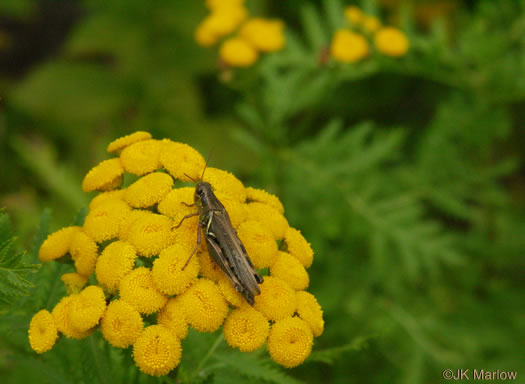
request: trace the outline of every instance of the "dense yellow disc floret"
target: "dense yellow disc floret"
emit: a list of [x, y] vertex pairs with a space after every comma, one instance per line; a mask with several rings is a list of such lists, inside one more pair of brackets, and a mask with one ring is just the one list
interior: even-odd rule
[[170, 329], [162, 325], [151, 325], [145, 329], [135, 342], [133, 348], [133, 357], [136, 364], [140, 370], [147, 374], [154, 376], [161, 376], [167, 374], [179, 364], [182, 352], [180, 341], [173, 333]]
[[109, 304], [103, 317], [101, 320], [101, 331], [106, 340], [112, 345], [119, 348], [126, 348], [133, 344], [143, 331], [144, 324], [140, 314], [132, 305], [121, 300], [114, 300]]
[[58, 335], [56, 324], [50, 312], [46, 310], [41, 310], [34, 315], [30, 323], [28, 334], [29, 342], [32, 349], [36, 352], [40, 354], [50, 350], [56, 342]]
[[263, 190], [250, 187], [248, 187], [245, 189], [247, 196], [247, 202], [258, 202], [270, 205], [271, 206], [276, 209], [279, 213], [284, 214], [284, 208], [278, 197]]
[[98, 259], [96, 265], [96, 274], [98, 283], [106, 288], [111, 293], [115, 293], [118, 289], [121, 281], [126, 275], [132, 271], [137, 256], [134, 248], [128, 242], [122, 241], [115, 241], [108, 245], [104, 250]]
[[61, 276], [61, 281], [65, 284], [66, 290], [68, 294], [74, 294], [79, 293], [86, 284], [88, 280], [86, 277], [78, 273], [66, 273]]
[[306, 240], [299, 230], [289, 227], [286, 232], [284, 240], [286, 247], [286, 249], [290, 254], [301, 262], [305, 268], [309, 268], [313, 261], [313, 251], [310, 244]]
[[126, 238], [135, 248], [139, 255], [149, 257], [159, 254], [161, 250], [169, 246], [174, 243], [175, 236], [172, 230], [174, 226], [173, 220], [165, 216], [157, 214], [149, 213], [150, 214], [139, 217], [130, 227], [127, 233]]
[[365, 15], [362, 24], [365, 30], [369, 32], [374, 32], [378, 30], [381, 26], [381, 22], [377, 17], [368, 15]]
[[88, 277], [93, 273], [98, 255], [98, 247], [94, 240], [83, 232], [81, 231], [75, 233], [72, 240], [70, 248], [70, 253], [74, 261], [77, 272], [82, 275]]
[[84, 222], [83, 229], [86, 234], [98, 243], [115, 238], [118, 236], [120, 229], [126, 222], [131, 210], [129, 206], [123, 201], [115, 199], [111, 199], [101, 203], [96, 208], [89, 212]]
[[292, 256], [288, 253], [279, 251], [276, 261], [270, 268], [270, 274], [275, 277], [286, 282], [293, 290], [303, 290], [307, 288], [309, 284], [309, 277], [307, 272], [299, 260]]
[[284, 33], [284, 25], [282, 21], [278, 20], [269, 20], [261, 18], [253, 18], [244, 23], [239, 32], [240, 36], [259, 51], [264, 52], [273, 52], [281, 50], [284, 46], [285, 42]]
[[361, 24], [364, 20], [365, 15], [364, 14], [360, 8], [356, 6], [346, 6], [344, 10], [344, 14], [346, 19], [351, 23], [355, 25], [357, 25]]
[[95, 329], [91, 329], [86, 331], [80, 331], [73, 327], [71, 324], [70, 316], [73, 309], [73, 304], [74, 300], [78, 297], [78, 294], [72, 294], [74, 295], [67, 296], [61, 299], [61, 300], [53, 309], [51, 313], [55, 322], [57, 329], [68, 338], [81, 339], [85, 338], [91, 334]]
[[126, 190], [127, 189], [117, 189], [119, 190], [114, 190], [100, 193], [91, 200], [89, 204], [89, 211], [93, 210], [103, 202], [107, 200], [113, 199], [122, 200], [123, 197]]
[[115, 158], [111, 159], [105, 160], [90, 170], [84, 178], [82, 184], [82, 189], [84, 192], [88, 192], [96, 190], [100, 190], [104, 191], [118, 188], [121, 184], [124, 171], [119, 158]]
[[227, 64], [233, 67], [248, 67], [254, 64], [258, 58], [258, 53], [256, 49], [243, 38], [233, 37], [224, 41], [220, 48], [219, 53], [221, 59]]
[[[226, 275], [221, 271], [221, 273], [217, 280], [217, 284], [218, 284], [221, 292], [229, 304], [235, 307], [239, 307], [246, 303], [245, 299], [234, 287]], [[219, 266], [216, 268], [220, 270]]]
[[150, 207], [158, 203], [171, 189], [173, 185], [173, 181], [172, 177], [165, 173], [159, 172], [155, 172], [142, 177], [128, 187], [124, 195], [124, 199], [131, 207], [138, 208], [145, 208]]
[[140, 267], [135, 269], [124, 277], [120, 284], [120, 296], [122, 300], [127, 302], [136, 308], [140, 313], [147, 314], [158, 312], [166, 303], [168, 298], [158, 290], [153, 280], [150, 270], [144, 267]]
[[249, 352], [254, 351], [262, 346], [265, 342], [268, 336], [269, 330], [269, 324], [262, 314], [248, 305], [242, 307], [234, 310], [228, 315], [223, 327], [223, 332], [225, 339], [229, 345], [243, 352]]
[[193, 328], [200, 332], [214, 332], [221, 326], [228, 312], [228, 305], [218, 286], [212, 281], [207, 279], [201, 278], [184, 293], [180, 296], [186, 319]]
[[193, 204], [194, 200], [194, 194], [195, 188], [191, 187], [182, 187], [171, 190], [159, 203], [157, 208], [159, 213], [172, 218], [175, 224], [179, 224], [182, 219], [187, 215], [196, 211], [196, 207], [192, 206], [193, 207], [187, 206]]
[[272, 233], [275, 240], [282, 240], [289, 225], [285, 217], [274, 208], [272, 206], [262, 203], [255, 202], [247, 204], [248, 215], [252, 220], [259, 221], [264, 227], [269, 229]]
[[127, 172], [140, 176], [153, 172], [161, 167], [159, 156], [161, 148], [161, 142], [157, 140], [151, 139], [149, 140], [139, 141], [127, 147], [121, 152], [120, 157], [122, 165]]
[[242, 182], [233, 175], [232, 173], [222, 170], [216, 168], [208, 167], [205, 172], [204, 177], [204, 181], [210, 183], [216, 195], [227, 196], [233, 199], [236, 199], [243, 203], [246, 199], [246, 191]]
[[341, 29], [336, 32], [333, 38], [330, 49], [331, 56], [338, 61], [346, 63], [351, 63], [359, 61], [368, 56], [369, 50], [368, 42], [363, 36], [349, 30]]
[[295, 292], [287, 283], [272, 276], [265, 276], [263, 283], [259, 285], [261, 292], [259, 295], [255, 296], [254, 308], [262, 313], [268, 320], [276, 321], [291, 316], [294, 312], [296, 307]]
[[296, 311], [300, 318], [304, 320], [308, 325], [316, 337], [320, 336], [323, 333], [324, 327], [323, 313], [321, 307], [313, 295], [305, 291], [301, 291], [296, 293], [296, 302], [297, 304]]
[[201, 276], [214, 281], [219, 281], [224, 275], [224, 273], [212, 258], [207, 249], [206, 245], [202, 245], [197, 253], [198, 258], [200, 267], [200, 274]]
[[149, 216], [152, 212], [149, 210], [132, 209], [126, 218], [125, 223], [121, 226], [117, 237], [121, 240], [127, 240], [131, 229], [134, 223], [140, 218]]
[[69, 251], [70, 247], [74, 234], [80, 231], [80, 227], [76, 226], [72, 226], [63, 228], [55, 232], [48, 236], [41, 246], [39, 250], [39, 258], [42, 262], [46, 262], [54, 260], [62, 257]]
[[71, 326], [76, 330], [80, 332], [88, 331], [90, 329], [94, 327], [98, 324], [106, 309], [106, 300], [103, 290], [98, 286], [88, 286], [77, 295], [73, 295], [70, 317]]
[[110, 153], [117, 153], [126, 147], [137, 142], [150, 139], [152, 137], [150, 133], [142, 131], [138, 131], [131, 134], [118, 138], [114, 140], [108, 145], [107, 150]]
[[188, 333], [188, 324], [184, 312], [183, 304], [181, 301], [180, 297], [175, 298], [170, 298], [167, 303], [157, 315], [157, 323], [163, 325], [171, 329], [180, 340], [184, 339]]
[[261, 269], [269, 267], [273, 264], [276, 258], [278, 250], [276, 242], [271, 232], [257, 221], [250, 220], [242, 223], [238, 229], [238, 234], [239, 238], [244, 245], [249, 256], [256, 269]]
[[227, 212], [231, 222], [232, 226], [236, 229], [245, 221], [246, 221], [249, 216], [246, 204], [239, 202], [237, 198], [233, 198], [229, 195], [223, 195], [220, 193], [215, 194], [219, 200], [223, 205]]
[[197, 280], [197, 276], [199, 272], [199, 263], [197, 257], [193, 255], [186, 266], [186, 264], [193, 250], [194, 246], [188, 246], [183, 243], [177, 243], [162, 250], [158, 258], [154, 261], [152, 271], [153, 279], [158, 289], [163, 293], [169, 295], [177, 295], [182, 293], [192, 284]]
[[390, 27], [384, 27], [377, 31], [374, 37], [374, 42], [376, 47], [378, 51], [386, 55], [394, 57], [399, 57], [403, 56], [408, 52], [409, 46], [409, 42], [405, 34], [400, 30], [396, 28]]
[[313, 343], [313, 336], [312, 332], [306, 323], [302, 320], [296, 317], [289, 317], [279, 321], [272, 325], [267, 343], [267, 349], [272, 359], [279, 364], [287, 368], [292, 368], [301, 364], [310, 355]]
[[160, 157], [160, 161], [163, 167], [176, 179], [185, 181], [198, 180], [205, 166], [205, 161], [201, 154], [189, 145], [165, 139], [162, 142]]

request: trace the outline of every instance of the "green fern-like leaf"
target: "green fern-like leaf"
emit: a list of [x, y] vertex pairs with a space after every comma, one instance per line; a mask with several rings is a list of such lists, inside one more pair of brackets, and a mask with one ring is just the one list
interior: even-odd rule
[[363, 336], [355, 339], [351, 342], [347, 344], [340, 346], [317, 351], [313, 351], [309, 357], [308, 356], [307, 362], [320, 362], [328, 364], [332, 364], [344, 354], [350, 351], [359, 351], [367, 347], [369, 341], [372, 336]]

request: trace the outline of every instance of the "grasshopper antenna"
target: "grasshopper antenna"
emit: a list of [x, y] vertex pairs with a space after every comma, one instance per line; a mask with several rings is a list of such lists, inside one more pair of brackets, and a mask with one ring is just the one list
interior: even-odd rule
[[200, 180], [201, 181], [203, 181], [203, 177], [206, 169], [207, 167], [207, 165], [211, 157], [213, 150], [211, 150], [206, 160], [204, 169], [203, 170]]
[[197, 183], [197, 181], [192, 177], [186, 173], [184, 173], [185, 176], [195, 183]]

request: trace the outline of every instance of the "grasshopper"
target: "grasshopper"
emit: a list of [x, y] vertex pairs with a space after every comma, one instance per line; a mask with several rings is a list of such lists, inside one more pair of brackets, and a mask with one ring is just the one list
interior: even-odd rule
[[197, 230], [197, 244], [182, 269], [186, 267], [201, 244], [201, 227], [204, 233], [208, 250], [214, 261], [223, 271], [233, 286], [246, 300], [250, 305], [254, 305], [254, 296], [260, 294], [259, 284], [263, 283], [263, 278], [258, 274], [249, 257], [245, 248], [232, 225], [226, 209], [214, 193], [211, 185], [203, 180], [206, 164], [201, 177], [197, 182], [188, 175], [185, 175], [196, 183], [193, 204], [184, 204], [188, 206], [196, 206], [197, 212], [185, 216], [175, 228], [179, 227], [185, 219], [199, 215], [199, 226]]

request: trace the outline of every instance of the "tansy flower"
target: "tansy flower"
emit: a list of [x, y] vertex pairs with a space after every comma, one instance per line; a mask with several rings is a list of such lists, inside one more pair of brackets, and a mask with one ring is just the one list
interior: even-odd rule
[[166, 375], [179, 364], [182, 351], [180, 342], [170, 329], [162, 325], [151, 325], [144, 330], [133, 345], [133, 357], [136, 364], [140, 370], [147, 374], [154, 376]]
[[265, 276], [263, 283], [259, 285], [261, 292], [259, 295], [255, 296], [254, 308], [262, 313], [268, 320], [276, 321], [290, 316], [294, 313], [296, 306], [295, 297], [295, 293], [293, 290], [287, 283], [272, 276]]
[[241, 241], [244, 245], [249, 256], [256, 269], [262, 269], [271, 266], [275, 260], [278, 251], [276, 242], [271, 232], [256, 221], [251, 220], [242, 223], [238, 229], [238, 235]]
[[132, 271], [137, 256], [134, 248], [128, 242], [122, 241], [116, 241], [109, 244], [104, 250], [98, 259], [96, 265], [96, 274], [99, 284], [107, 288], [109, 292], [113, 293], [117, 291], [121, 281], [126, 275]]
[[120, 155], [120, 158], [122, 165], [127, 172], [140, 176], [153, 172], [161, 167], [159, 157], [161, 146], [161, 141], [151, 139], [149, 140], [140, 141], [130, 145], [123, 149]]
[[[172, 218], [175, 225], [178, 225], [185, 216], [189, 214], [193, 213], [198, 209], [194, 206], [188, 206], [193, 204], [194, 194], [195, 188], [191, 187], [183, 187], [171, 190], [159, 203], [157, 209], [159, 213]], [[185, 221], [195, 222], [195, 229], [198, 224], [198, 217], [185, 219]]]
[[154, 261], [152, 271], [153, 279], [158, 289], [163, 293], [169, 295], [177, 295], [182, 293], [192, 284], [197, 280], [197, 276], [199, 272], [199, 263], [197, 257], [193, 255], [186, 266], [186, 264], [195, 246], [188, 246], [183, 243], [177, 243], [160, 251], [159, 257]]
[[284, 25], [280, 20], [268, 20], [261, 18], [253, 18], [244, 23], [239, 32], [239, 35], [259, 51], [264, 52], [272, 52], [277, 51], [283, 48], [285, 42], [283, 33]]
[[308, 325], [316, 337], [320, 336], [323, 332], [324, 328], [323, 312], [315, 297], [311, 294], [305, 291], [301, 291], [296, 293], [296, 300], [297, 304], [296, 311], [300, 318], [304, 320]]
[[215, 168], [209, 167], [205, 170], [204, 180], [212, 185], [213, 190], [216, 195], [227, 196], [233, 199], [236, 199], [243, 203], [246, 199], [246, 192], [243, 183], [229, 172]]
[[50, 350], [54, 345], [58, 336], [56, 325], [52, 315], [46, 310], [41, 310], [34, 315], [30, 323], [28, 333], [29, 343], [34, 351], [40, 354]]
[[344, 10], [344, 14], [346, 19], [351, 23], [355, 25], [360, 25], [363, 21], [365, 16], [361, 9], [355, 6], [347, 6]]
[[122, 300], [127, 302], [136, 308], [140, 313], [149, 314], [159, 311], [166, 303], [168, 298], [159, 291], [153, 280], [150, 270], [144, 267], [140, 267], [135, 269], [123, 278], [120, 285], [120, 296]]
[[[239, 307], [246, 303], [245, 299], [234, 287], [226, 275], [222, 271], [217, 281], [221, 292], [229, 304], [236, 307]], [[216, 268], [220, 270], [219, 266]]]
[[205, 166], [205, 161], [201, 154], [189, 145], [165, 139], [163, 140], [160, 155], [160, 161], [163, 167], [176, 179], [184, 181], [190, 181], [188, 176], [195, 180], [199, 179]]
[[101, 203], [96, 208], [89, 212], [84, 222], [83, 229], [86, 234], [98, 243], [115, 238], [118, 236], [120, 228], [124, 225], [131, 210], [129, 206], [123, 201], [114, 199], [110, 199]]
[[201, 278], [184, 293], [180, 297], [188, 323], [195, 329], [200, 332], [214, 332], [221, 326], [228, 312], [228, 305], [221, 293], [219, 288], [213, 281]]
[[219, 52], [220, 58], [227, 64], [233, 67], [248, 67], [254, 64], [258, 58], [258, 53], [256, 49], [245, 40], [237, 37], [232, 37], [222, 43]]
[[280, 240], [284, 238], [285, 233], [289, 225], [287, 221], [284, 216], [271, 206], [263, 203], [254, 202], [247, 204], [248, 216], [252, 219], [259, 222], [266, 228], [270, 229], [273, 235], [276, 240]]
[[302, 235], [300, 231], [294, 228], [289, 227], [285, 234], [284, 240], [286, 247], [287, 252], [289, 253], [301, 262], [305, 268], [309, 268], [313, 261], [313, 251], [310, 244], [305, 239]]
[[131, 207], [138, 208], [146, 208], [158, 203], [171, 189], [173, 184], [173, 180], [172, 177], [165, 173], [159, 172], [155, 172], [142, 177], [128, 187], [124, 195], [124, 199]]
[[309, 284], [309, 277], [304, 267], [299, 260], [292, 256], [288, 253], [279, 251], [276, 261], [270, 268], [270, 274], [279, 279], [287, 282], [289, 286], [295, 290], [303, 290], [307, 288]]
[[46, 262], [60, 258], [64, 256], [69, 250], [71, 243], [74, 234], [80, 230], [80, 227], [76, 226], [72, 226], [70, 227], [66, 227], [55, 232], [48, 236], [46, 240], [42, 244], [39, 250], [39, 258], [42, 262]]
[[66, 290], [69, 294], [79, 293], [88, 281], [87, 277], [84, 276], [78, 273], [66, 273], [61, 276], [61, 281], [65, 284]]
[[104, 191], [118, 188], [121, 184], [124, 170], [122, 166], [119, 158], [115, 158], [111, 159], [105, 160], [90, 170], [85, 177], [82, 183], [82, 189], [84, 192], [88, 192], [96, 190], [100, 190]]
[[170, 298], [165, 306], [161, 310], [157, 315], [157, 320], [158, 324], [164, 325], [172, 330], [177, 337], [181, 340], [187, 336], [188, 332], [188, 324], [185, 317], [183, 305], [181, 302], [180, 297], [175, 298]]
[[381, 21], [377, 18], [378, 17], [365, 15], [364, 19], [362, 23], [363, 27], [369, 32], [374, 32], [378, 30], [381, 26]]
[[107, 150], [110, 153], [117, 153], [126, 147], [137, 142], [147, 140], [152, 138], [151, 134], [147, 132], [142, 131], [138, 131], [133, 133], [119, 138], [114, 140], [108, 145]]
[[279, 364], [287, 368], [292, 368], [301, 364], [310, 355], [313, 343], [313, 336], [312, 332], [306, 323], [302, 320], [296, 317], [289, 317], [276, 322], [271, 328], [267, 343], [267, 349], [272, 359]]
[[84, 276], [89, 277], [94, 270], [98, 255], [98, 247], [94, 240], [83, 232], [80, 231], [75, 233], [72, 240], [70, 248], [70, 253], [75, 264], [75, 267], [78, 273]]
[[174, 235], [172, 231], [174, 224], [172, 220], [166, 216], [150, 213], [138, 218], [131, 226], [126, 236], [127, 241], [133, 245], [139, 255], [149, 257], [159, 254], [161, 250], [174, 243]]
[[226, 210], [230, 219], [231, 223], [234, 228], [238, 228], [243, 222], [247, 220], [248, 216], [248, 212], [246, 204], [240, 203], [237, 199], [227, 195], [224, 196], [220, 193], [215, 194]]
[[108, 306], [104, 315], [101, 320], [101, 331], [106, 340], [112, 345], [119, 348], [126, 348], [135, 342], [143, 330], [143, 320], [139, 313], [132, 305], [121, 300], [113, 300]]
[[247, 196], [247, 202], [258, 202], [270, 205], [271, 206], [276, 209], [279, 213], [284, 214], [284, 208], [278, 197], [263, 190], [250, 187], [248, 187], [245, 189]]
[[216, 7], [203, 22], [211, 32], [218, 37], [221, 37], [231, 33], [246, 19], [248, 13], [245, 7], [241, 5], [231, 5], [227, 6]]
[[409, 42], [407, 38], [403, 32], [396, 28], [390, 27], [384, 27], [377, 31], [374, 37], [374, 41], [375, 45], [379, 52], [389, 56], [395, 57], [399, 57], [404, 55], [408, 52], [409, 46]]
[[224, 323], [223, 332], [225, 339], [229, 345], [243, 352], [249, 352], [254, 351], [262, 346], [265, 342], [268, 336], [269, 330], [269, 326], [268, 322], [261, 313], [246, 305], [241, 308], [236, 309], [231, 312]]
[[121, 226], [118, 234], [118, 238], [122, 240], [127, 240], [129, 234], [129, 230], [138, 219], [145, 217], [151, 214], [151, 211], [148, 210], [132, 209], [130, 213], [127, 216], [125, 222]]
[[90, 329], [96, 326], [99, 322], [106, 309], [106, 301], [103, 290], [97, 286], [89, 286], [78, 294], [73, 296], [70, 315], [71, 326], [76, 330], [80, 332], [88, 331]]
[[215, 262], [212, 258], [207, 249], [206, 245], [201, 245], [201, 246], [196, 255], [199, 261], [200, 268], [199, 270], [201, 276], [214, 281], [218, 281], [224, 276], [224, 272], [221, 269]]
[[114, 190], [100, 193], [92, 199], [90, 203], [89, 204], [89, 211], [93, 210], [103, 202], [107, 200], [114, 199], [121, 200], [125, 193], [126, 189], [117, 189], [119, 190]]
[[71, 325], [70, 315], [72, 311], [72, 308], [74, 299], [78, 297], [78, 294], [72, 294], [74, 295], [67, 296], [61, 299], [61, 300], [53, 309], [51, 313], [55, 322], [57, 329], [67, 337], [69, 338], [80, 339], [86, 338], [88, 336], [95, 330], [91, 329], [84, 331], [80, 331], [75, 328]]
[[346, 63], [351, 63], [359, 61], [367, 56], [369, 52], [368, 42], [363, 36], [345, 29], [341, 29], [336, 32], [332, 41], [330, 49], [331, 55], [335, 60]]

